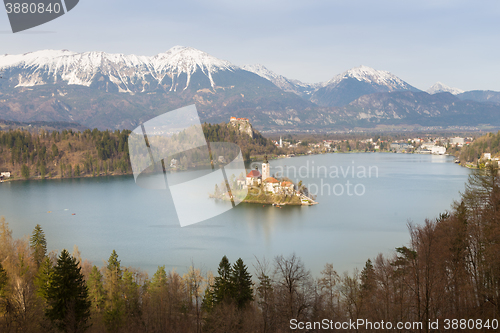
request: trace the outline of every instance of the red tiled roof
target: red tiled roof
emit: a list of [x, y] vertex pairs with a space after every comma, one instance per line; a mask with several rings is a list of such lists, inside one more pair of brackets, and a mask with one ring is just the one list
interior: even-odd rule
[[253, 170], [249, 172], [246, 177], [255, 177], [257, 178], [262, 176], [260, 172], [257, 170]]
[[287, 181], [284, 182], [283, 181], [281, 185], [287, 187], [291, 185], [292, 185], [292, 183]]
[[269, 178], [265, 179], [265, 182], [272, 183], [278, 183], [278, 180], [272, 177], [267, 177]]

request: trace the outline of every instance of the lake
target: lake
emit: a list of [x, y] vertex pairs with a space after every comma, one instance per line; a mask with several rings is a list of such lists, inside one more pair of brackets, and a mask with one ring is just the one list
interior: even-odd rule
[[[300, 179], [317, 197], [318, 205], [307, 207], [277, 207], [247, 204], [241, 204], [226, 212], [197, 224], [181, 228], [169, 191], [143, 189], [136, 185], [132, 176], [8, 182], [0, 184], [0, 214], [5, 216], [16, 238], [30, 234], [37, 223], [41, 225], [46, 235], [49, 250], [73, 249], [75, 243], [84, 257], [100, 267], [108, 258], [112, 250], [116, 250], [123, 265], [146, 270], [151, 276], [160, 264], [170, 269], [175, 268], [182, 274], [193, 261], [196, 266], [215, 272], [222, 256], [226, 254], [232, 263], [241, 257], [251, 269], [256, 257], [271, 260], [277, 255], [289, 255], [295, 252], [316, 276], [326, 263], [332, 263], [338, 272], [362, 267], [367, 260], [381, 253], [389, 255], [397, 247], [408, 244], [407, 222], [423, 223], [426, 218], [435, 218], [440, 213], [449, 210], [454, 199], [458, 199], [469, 174], [469, 170], [454, 164], [451, 156], [380, 153], [347, 154], [330, 154], [271, 160], [271, 174], [282, 173], [296, 181]], [[191, 208], [194, 215], [200, 211], [194, 201]]]

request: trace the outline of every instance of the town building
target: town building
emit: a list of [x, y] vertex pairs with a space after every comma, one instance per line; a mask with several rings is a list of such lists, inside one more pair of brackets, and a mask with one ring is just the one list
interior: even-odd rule
[[431, 154], [438, 155], [444, 155], [446, 152], [446, 148], [442, 146], [435, 146], [431, 147]]
[[450, 138], [450, 140], [449, 140], [451, 145], [455, 145], [459, 147], [462, 147], [465, 143], [465, 138], [457, 137], [453, 137], [455, 138]]

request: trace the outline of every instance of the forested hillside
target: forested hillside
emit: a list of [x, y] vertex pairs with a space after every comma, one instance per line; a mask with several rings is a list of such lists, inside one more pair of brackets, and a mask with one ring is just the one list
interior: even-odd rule
[[[255, 333], [289, 332], [293, 324], [320, 323], [327, 318], [327, 326], [320, 326], [325, 331], [374, 332], [373, 325], [386, 325], [379, 331], [412, 332], [498, 332], [500, 308], [500, 195], [498, 166], [492, 162], [485, 169], [475, 170], [468, 183], [465, 192], [452, 210], [420, 225], [409, 224], [410, 243], [395, 249], [394, 253], [385, 255], [373, 253], [373, 260], [368, 260], [361, 271], [339, 274], [333, 264], [327, 263], [319, 276], [312, 276], [305, 263], [296, 255], [277, 255], [271, 262], [263, 258], [255, 259], [251, 269], [240, 259], [231, 264], [228, 257], [223, 257], [215, 274], [192, 267], [182, 276], [174, 270], [168, 272], [161, 265], [151, 278], [140, 269], [122, 266], [118, 255], [113, 249], [108, 261], [100, 267], [81, 258], [77, 247], [71, 254], [67, 251], [47, 253], [48, 244], [41, 226], [37, 225], [30, 238], [14, 240], [6, 220], [0, 217], [0, 332], [50, 332], [56, 329], [66, 332], [181, 332], [208, 332]], [[331, 325], [357, 321], [372, 322], [372, 327], [365, 325], [340, 330]], [[427, 323], [439, 320], [439, 329], [430, 329]], [[327, 253], [332, 262], [343, 253]], [[316, 332], [320, 330], [309, 329], [301, 331]]]
[[128, 154], [128, 146], [127, 141], [130, 131], [126, 130], [113, 132], [94, 129], [93, 131], [87, 130], [80, 132], [75, 132], [71, 130], [55, 131], [50, 132], [43, 130], [31, 132], [18, 130], [0, 132], [0, 169], [10, 171], [15, 178], [38, 178], [94, 176], [114, 174], [123, 174], [131, 172]]
[[[0, 171], [10, 171], [15, 179], [29, 179], [62, 178], [131, 174], [132, 170], [130, 164], [128, 145], [129, 130], [113, 131], [86, 130], [82, 132], [70, 130], [56, 131], [47, 131], [42, 129], [33, 131], [19, 130], [0, 131]], [[279, 153], [279, 148], [255, 130], [253, 138], [246, 134], [229, 127], [224, 123], [219, 124], [203, 124], [203, 129], [208, 142], [233, 142], [240, 146], [245, 160], [250, 160], [251, 156], [267, 154], [272, 155]]]
[[458, 154], [458, 156], [461, 162], [477, 162], [477, 160], [481, 158], [484, 153], [491, 153], [492, 157], [500, 155], [500, 131], [495, 134], [493, 133], [489, 133], [478, 138], [474, 142], [469, 145], [462, 147]]

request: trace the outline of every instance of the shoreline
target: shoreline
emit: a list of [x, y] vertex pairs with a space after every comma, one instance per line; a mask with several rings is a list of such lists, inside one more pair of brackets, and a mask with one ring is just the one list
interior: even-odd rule
[[[133, 171], [128, 173], [114, 174], [102, 174], [98, 176], [89, 175], [69, 177], [46, 177], [42, 180], [41, 176], [31, 177], [27, 179], [20, 177], [11, 177], [0, 182], [0, 184], [14, 181], [49, 180], [73, 179], [84, 178], [114, 177], [118, 176], [122, 176], [133, 175]], [[295, 158], [307, 156], [311, 156], [331, 154], [356, 154], [363, 153], [361, 154], [374, 153], [382, 153], [399, 154], [394, 152], [384, 151], [380, 152], [368, 151], [351, 151], [349, 152], [333, 152], [314, 154], [301, 154], [293, 156], [279, 156], [272, 158], [268, 158], [271, 160], [278, 160], [282, 159]], [[255, 156], [250, 163], [259, 162], [261, 161], [261, 156]], [[457, 165], [470, 169], [478, 169], [461, 163]], [[448, 156], [455, 157], [455, 156], [448, 154], [435, 156]], [[406, 154], [416, 154], [418, 153], [403, 153]], [[431, 155], [429, 154], [418, 154], [420, 155]], [[185, 171], [190, 171], [188, 170], [182, 170]]]
[[21, 178], [23, 177], [19, 178], [18, 177], [14, 178], [11, 177], [0, 182], [1, 183], [13, 182], [18, 181], [32, 181], [53, 180], [73, 179], [88, 178], [93, 178], [110, 177], [125, 176], [132, 175], [133, 177], [133, 173], [124, 173], [122, 174], [106, 174], [108, 175], [103, 174], [98, 176], [86, 175], [82, 176], [66, 177], [46, 177], [42, 179], [41, 176], [33, 177], [27, 178], [29, 179]]

